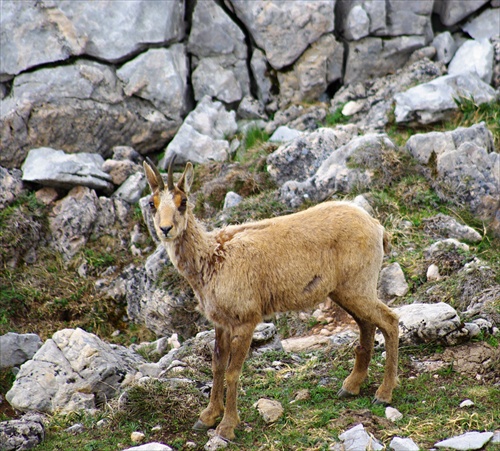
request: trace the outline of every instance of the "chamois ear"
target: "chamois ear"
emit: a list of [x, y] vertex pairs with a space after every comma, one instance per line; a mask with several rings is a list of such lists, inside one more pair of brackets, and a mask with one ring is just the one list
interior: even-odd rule
[[152, 192], [160, 191], [164, 189], [164, 181], [156, 167], [149, 158], [147, 158], [143, 163], [144, 170], [147, 180]]
[[191, 162], [188, 162], [182, 175], [177, 184], [177, 187], [186, 194], [189, 194], [192, 184], [194, 177], [194, 173], [193, 166]]

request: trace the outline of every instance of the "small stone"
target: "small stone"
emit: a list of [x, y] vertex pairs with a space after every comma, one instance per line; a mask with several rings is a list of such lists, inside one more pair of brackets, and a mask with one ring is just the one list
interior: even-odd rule
[[310, 394], [309, 390], [305, 389], [300, 389], [295, 395], [294, 399], [295, 401], [306, 400], [310, 399]]
[[143, 432], [134, 431], [136, 432], [132, 432], [130, 437], [132, 442], [137, 443], [138, 443], [142, 442], [145, 438], [145, 434], [141, 433]]
[[65, 431], [66, 432], [74, 434], [79, 434], [83, 432], [84, 431], [84, 427], [83, 424], [79, 423], [77, 423], [67, 428]]
[[162, 430], [162, 426], [161, 425], [158, 425], [154, 426], [152, 429], [151, 427], [151, 432], [158, 432]]
[[428, 267], [426, 275], [428, 281], [437, 281], [441, 279], [441, 277], [439, 272], [439, 268], [436, 264], [432, 264]]
[[364, 106], [364, 102], [360, 101], [348, 101], [344, 106], [342, 110], [342, 115], [347, 116], [351, 116], [357, 113], [362, 110]]
[[277, 421], [283, 414], [284, 410], [280, 402], [264, 398], [260, 398], [253, 406], [258, 409], [259, 413], [262, 417], [266, 423], [273, 423]]
[[403, 414], [396, 409], [390, 406], [386, 408], [385, 411], [386, 418], [393, 422], [395, 422], [403, 418]]
[[462, 401], [459, 406], [461, 408], [470, 407], [474, 406], [474, 402], [472, 400], [468, 399], [467, 399], [463, 401]]
[[228, 442], [221, 437], [217, 435], [213, 435], [205, 445], [204, 448], [207, 451], [212, 451], [225, 448], [228, 446]]
[[338, 436], [342, 440], [344, 444], [345, 451], [358, 451], [363, 450], [370, 449], [374, 451], [381, 450], [384, 448], [375, 438], [367, 433], [364, 428], [363, 424], [359, 424]]
[[394, 437], [391, 442], [389, 446], [391, 450], [398, 451], [419, 451], [419, 447], [414, 443], [412, 439], [408, 438]]

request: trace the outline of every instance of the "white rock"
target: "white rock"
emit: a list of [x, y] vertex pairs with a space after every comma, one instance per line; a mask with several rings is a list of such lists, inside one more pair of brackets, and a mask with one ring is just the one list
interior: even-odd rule
[[293, 337], [288, 339], [282, 340], [283, 349], [287, 352], [300, 352], [313, 349], [317, 349], [326, 345], [329, 343], [329, 338], [321, 335], [311, 335], [304, 337]]
[[304, 134], [303, 132], [298, 130], [292, 129], [286, 126], [279, 126], [272, 135], [269, 140], [271, 142], [288, 142]]
[[398, 451], [419, 451], [420, 448], [415, 444], [411, 438], [408, 438], [394, 437], [391, 441], [389, 446], [391, 450]]
[[426, 273], [426, 277], [428, 281], [437, 281], [441, 279], [441, 277], [439, 271], [439, 267], [435, 264], [431, 264], [428, 268]]
[[351, 116], [357, 113], [362, 110], [364, 106], [364, 102], [362, 101], [348, 101], [344, 106], [342, 110], [342, 114], [345, 116]]
[[217, 435], [213, 435], [205, 445], [203, 450], [210, 451], [214, 451], [220, 449], [226, 448], [228, 446], [228, 442], [221, 437]]
[[474, 402], [472, 400], [468, 399], [467, 399], [463, 401], [462, 401], [459, 406], [461, 408], [470, 407], [474, 406]]
[[385, 408], [385, 412], [386, 418], [393, 422], [395, 422], [403, 418], [403, 414], [395, 408], [389, 406]]
[[431, 44], [432, 46], [436, 48], [436, 59], [446, 64], [450, 62], [456, 52], [457, 46], [450, 32], [446, 31], [447, 32], [440, 33], [436, 35]]
[[493, 71], [494, 50], [492, 45], [486, 38], [478, 41], [474, 40], [469, 40], [463, 43], [456, 52], [448, 67], [448, 72], [450, 76], [461, 74], [474, 73], [478, 75], [485, 83], [490, 84], [492, 79]]
[[204, 163], [210, 160], [223, 161], [229, 156], [229, 144], [226, 138], [237, 131], [236, 115], [234, 111], [227, 111], [221, 102], [214, 102], [206, 95], [198, 104], [194, 110], [190, 112], [174, 138], [167, 147], [165, 156], [158, 164], [160, 169], [165, 169], [172, 156], [177, 154], [177, 164], [189, 161], [196, 163]]
[[472, 37], [477, 40], [484, 39], [489, 39], [498, 36], [500, 33], [500, 9], [496, 8], [489, 8], [484, 10], [481, 14], [470, 20], [460, 27], [465, 31]]
[[430, 82], [413, 87], [402, 93], [398, 93], [393, 97], [396, 103], [395, 114], [397, 123], [406, 122], [415, 120], [422, 124], [426, 124], [438, 121], [448, 116], [450, 112], [457, 109], [457, 105], [454, 99], [461, 97], [473, 97], [476, 103], [480, 104], [494, 100], [496, 97], [496, 93], [494, 89], [486, 83], [475, 73], [447, 75], [436, 78]]
[[345, 451], [356, 451], [373, 450], [375, 451], [384, 449], [383, 445], [382, 445], [373, 437], [366, 432], [362, 424], [360, 424], [339, 435], [340, 440], [344, 442]]
[[395, 262], [382, 269], [380, 276], [380, 290], [383, 298], [391, 298], [395, 296], [399, 297], [403, 296], [409, 291], [409, 287], [406, 281], [405, 276], [399, 263]]
[[174, 451], [172, 447], [156, 442], [153, 442], [125, 449], [125, 450], [122, 451]]
[[473, 450], [480, 449], [494, 436], [493, 432], [468, 432], [459, 436], [457, 436], [438, 442], [433, 446], [440, 448], [449, 448], [457, 450]]

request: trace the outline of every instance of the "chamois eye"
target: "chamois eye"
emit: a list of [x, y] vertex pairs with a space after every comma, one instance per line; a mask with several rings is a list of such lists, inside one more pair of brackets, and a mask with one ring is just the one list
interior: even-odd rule
[[150, 210], [155, 210], [156, 208], [153, 200], [149, 201], [149, 207], [152, 209]]
[[187, 204], [187, 199], [185, 198], [184, 197], [181, 201], [181, 203], [179, 207], [179, 211], [182, 212], [184, 212], [186, 210]]

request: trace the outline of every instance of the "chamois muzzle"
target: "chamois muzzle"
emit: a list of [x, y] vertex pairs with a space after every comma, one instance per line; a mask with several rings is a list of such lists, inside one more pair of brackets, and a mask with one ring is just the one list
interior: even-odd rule
[[172, 226], [163, 226], [165, 227], [160, 227], [160, 229], [164, 235], [164, 236], [168, 238], [168, 235], [170, 231], [172, 228]]

